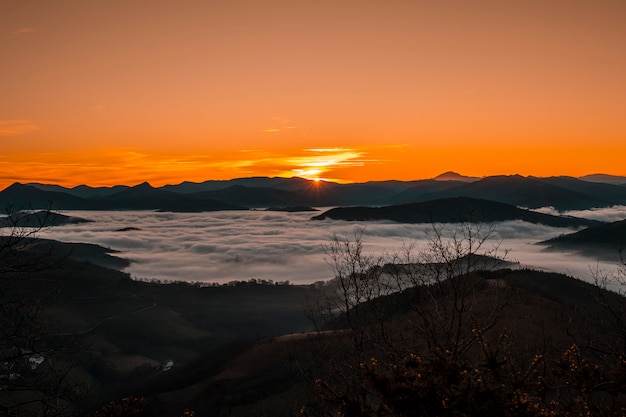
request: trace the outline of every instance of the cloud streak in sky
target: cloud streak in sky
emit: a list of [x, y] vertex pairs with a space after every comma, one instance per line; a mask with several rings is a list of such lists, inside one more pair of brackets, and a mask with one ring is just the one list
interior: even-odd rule
[[12, 32], [11, 31], [11, 35], [15, 36], [19, 36], [31, 34], [36, 32], [37, 30], [36, 28], [30, 27], [23, 27], [19, 29]]
[[[93, 186], [124, 184], [133, 185], [146, 181], [155, 186], [180, 183], [182, 178], [189, 181], [204, 181], [210, 179], [226, 179], [251, 176], [260, 170], [266, 172], [268, 176], [301, 176], [309, 178], [326, 178], [325, 172], [373, 163], [374, 159], [367, 159], [368, 151], [351, 148], [299, 149], [284, 151], [248, 150], [232, 152], [160, 153], [131, 148], [105, 148], [86, 152], [77, 151], [69, 152], [13, 153], [0, 160], [0, 171], [14, 172], [14, 179], [24, 178], [31, 182], [50, 182], [61, 171], [74, 183], [68, 183], [60, 179], [55, 181], [60, 185], [73, 186], [85, 182]], [[14, 136], [27, 133], [36, 127], [28, 121], [14, 120], [0, 121], [0, 136]], [[12, 181], [3, 185], [8, 186]]]
[[17, 136], [24, 135], [33, 131], [37, 129], [37, 126], [32, 122], [28, 120], [0, 120], [0, 136]]

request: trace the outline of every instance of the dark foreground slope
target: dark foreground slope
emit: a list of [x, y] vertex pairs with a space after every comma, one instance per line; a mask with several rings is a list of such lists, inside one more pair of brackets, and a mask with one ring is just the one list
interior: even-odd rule
[[[401, 364], [408, 353], [428, 358], [428, 350], [414, 325], [415, 317], [411, 309], [411, 299], [416, 296], [411, 289], [360, 306], [360, 310], [385, 311], [383, 322], [371, 321], [358, 331], [368, 340], [358, 349], [353, 344], [356, 327], [330, 327], [320, 333], [302, 333], [264, 339], [238, 352], [230, 351], [204, 357], [198, 364], [206, 369], [204, 376], [188, 386], [172, 391], [153, 392], [143, 402], [149, 415], [172, 415], [185, 406], [194, 410], [200, 415], [231, 416], [265, 415], [280, 416], [298, 415], [304, 410], [308, 416], [329, 415], [342, 407], [338, 399], [351, 400], [351, 384], [373, 384], [370, 358], [376, 358], [378, 370], [383, 362]], [[521, 376], [527, 373], [531, 363], [545, 357], [545, 367], [559, 362], [564, 352], [571, 352], [572, 344], [579, 343], [582, 350], [596, 349], [600, 351], [621, 346], [612, 330], [610, 313], [598, 301], [599, 289], [592, 285], [563, 275], [529, 270], [481, 272], [476, 291], [466, 301], [472, 308], [475, 318], [487, 312], [497, 300], [506, 300], [493, 326], [480, 335], [493, 346], [494, 360], [500, 360], [509, 354], [511, 359], [505, 366], [517, 366]], [[490, 366], [478, 340], [462, 357], [461, 364], [485, 376]], [[444, 372], [454, 372], [449, 368], [439, 370], [430, 383], [420, 388], [433, 389], [429, 396], [437, 398], [456, 383]], [[381, 324], [389, 331], [385, 341], [376, 339]], [[486, 381], [478, 385], [485, 388], [481, 395], [498, 395], [497, 390], [490, 394], [486, 388], [494, 381]], [[420, 386], [416, 382], [402, 388], [406, 395]], [[503, 365], [500, 384], [510, 383]], [[520, 378], [519, 387], [529, 388]], [[445, 366], [458, 366], [455, 361]], [[352, 311], [353, 319], [357, 316], [357, 311]], [[378, 388], [372, 385], [370, 394]], [[612, 298], [617, 304], [622, 299]]]
[[[0, 364], [0, 386], [15, 385], [19, 380], [9, 380], [11, 374], [33, 355], [43, 358], [44, 364], [52, 363], [72, 369], [65, 381], [69, 384], [68, 397], [60, 394], [59, 403], [81, 401], [69, 407], [75, 411], [99, 407], [104, 402], [137, 393], [151, 394], [186, 387], [203, 378], [212, 368], [207, 363], [213, 358], [220, 358], [211, 366], [221, 366], [225, 358], [236, 353], [245, 345], [259, 338], [312, 329], [304, 310], [311, 288], [254, 281], [211, 286], [182, 283], [158, 283], [132, 281], [128, 274], [99, 266], [93, 262], [111, 263], [110, 254], [91, 245], [72, 248], [59, 242], [32, 239], [24, 242], [15, 257], [0, 252], [0, 290], [2, 305], [0, 312]], [[26, 339], [6, 337], [13, 319], [24, 311], [34, 313], [19, 329], [26, 329], [31, 345], [24, 344]], [[18, 399], [8, 400], [3, 393], [0, 397], [0, 407]], [[88, 392], [80, 388], [81, 398], [74, 398], [78, 386], [89, 387]], [[28, 355], [14, 356], [21, 349]], [[33, 386], [31, 394], [37, 395]]]
[[507, 204], [486, 200], [462, 197], [440, 199], [417, 203], [380, 207], [342, 207], [331, 209], [311, 219], [315, 220], [332, 219], [354, 221], [377, 220], [389, 220], [407, 223], [426, 223], [481, 222], [491, 222], [511, 220], [520, 220], [557, 227], [579, 227], [599, 224], [599, 222], [580, 218], [555, 216], [523, 209]]
[[[374, 363], [404, 365], [403, 359], [413, 354], [424, 358], [423, 367], [445, 351], [429, 350], [428, 342], [437, 341], [418, 327], [421, 317], [445, 317], [443, 306], [458, 281], [472, 284], [462, 302], [469, 313], [461, 333], [474, 341], [449, 364], [461, 373], [469, 369], [475, 378], [466, 382], [488, 398], [498, 398], [499, 391], [480, 391], [481, 387], [493, 388], [492, 380], [477, 384], [477, 377], [493, 377], [490, 366], [502, 369], [500, 385], [510, 388], [511, 376], [499, 363], [514, 366], [524, 376], [535, 359], [548, 370], [576, 342], [581, 350], [594, 352], [608, 361], [600, 352], [623, 351], [624, 341], [613, 329], [614, 318], [598, 299], [618, 307], [624, 299], [564, 275], [526, 270], [480, 271], [442, 282], [439, 292], [430, 292], [426, 303], [414, 288], [372, 299], [350, 310], [351, 321], [345, 316], [322, 322], [324, 332], [311, 332], [313, 326], [304, 307], [327, 305], [316, 302], [332, 288], [332, 282], [309, 287], [271, 284], [267, 282], [237, 282], [223, 286], [204, 286], [182, 283], [155, 283], [131, 281], [127, 274], [70, 259], [40, 270], [2, 276], [3, 301], [18, 295], [20, 300], [38, 300], [46, 325], [40, 339], [48, 346], [77, 343], [70, 383], [89, 388], [81, 415], [111, 400], [119, 401], [130, 396], [142, 397], [142, 416], [178, 416], [187, 408], [200, 415], [223, 416], [271, 415], [276, 416], [298, 415], [302, 409], [310, 416], [336, 414], [334, 395], [353, 401], [349, 394], [354, 385], [372, 384], [371, 376], [388, 375]], [[426, 385], [413, 385], [421, 389], [432, 387], [431, 397], [437, 399], [459, 385], [438, 376]], [[489, 341], [495, 364], [489, 365], [481, 340]], [[566, 386], [561, 375], [546, 374], [547, 382]], [[474, 333], [473, 328], [486, 319], [491, 324]], [[526, 381], [517, 381], [523, 389], [533, 389]], [[622, 387], [612, 385], [612, 389], [620, 394]]]

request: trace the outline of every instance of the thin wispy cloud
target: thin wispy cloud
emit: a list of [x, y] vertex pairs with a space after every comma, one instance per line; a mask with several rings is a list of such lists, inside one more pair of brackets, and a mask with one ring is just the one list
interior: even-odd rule
[[0, 120], [0, 136], [15, 136], [24, 135], [37, 129], [37, 126], [32, 122], [28, 120]]
[[11, 35], [15, 36], [19, 36], [31, 34], [36, 32], [37, 30], [36, 28], [30, 27], [22, 27], [10, 33]]
[[559, 211], [552, 207], [545, 207], [533, 210], [543, 213], [554, 215], [572, 216], [607, 222], [613, 222], [626, 219], [626, 206], [620, 205], [615, 205], [615, 206], [599, 208], [594, 208], [582, 210]]
[[286, 174], [312, 179], [322, 179], [333, 180], [329, 178], [325, 178], [325, 173], [338, 168], [345, 167], [364, 166], [362, 158], [366, 153], [352, 149], [336, 148], [314, 148], [304, 150], [305, 154], [301, 156], [291, 157], [287, 159], [287, 163], [291, 166]]
[[[33, 182], [41, 182], [56, 175], [61, 169], [69, 180], [96, 186], [123, 184], [132, 185], [146, 181], [155, 186], [180, 183], [181, 177], [188, 181], [204, 181], [210, 179], [225, 179], [258, 175], [261, 171], [267, 176], [291, 177], [296, 176], [312, 179], [322, 179], [334, 181], [335, 176], [328, 175], [345, 168], [361, 167], [376, 163], [377, 159], [370, 156], [368, 151], [351, 148], [334, 147], [284, 150], [262, 150], [248, 149], [232, 152], [156, 153], [140, 149], [104, 148], [91, 151], [23, 153], [12, 154], [0, 160], [0, 171], [14, 172], [15, 177], [26, 178]], [[28, 121], [0, 121], [0, 136], [8, 136], [24, 134], [36, 127]], [[60, 180], [61, 185], [77, 185], [79, 184]]]
[[291, 120], [281, 117], [274, 117], [273, 120], [272, 126], [271, 126], [262, 130], [265, 133], [275, 133], [290, 130], [296, 129], [296, 125], [295, 127], [290, 121]]

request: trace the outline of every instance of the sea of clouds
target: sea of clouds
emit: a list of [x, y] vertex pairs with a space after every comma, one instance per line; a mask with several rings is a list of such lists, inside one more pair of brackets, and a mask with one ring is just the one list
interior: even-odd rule
[[[116, 255], [132, 261], [126, 270], [133, 278], [146, 279], [196, 281], [222, 283], [237, 280], [261, 279], [303, 284], [333, 278], [333, 272], [328, 264], [324, 247], [336, 236], [351, 238], [362, 231], [365, 253], [374, 256], [397, 252], [403, 245], [414, 244], [417, 250], [426, 246], [426, 233], [432, 232], [432, 225], [403, 224], [383, 221], [369, 222], [351, 222], [331, 220], [311, 221], [312, 212], [293, 213], [254, 210], [193, 213], [179, 213], [144, 211], [67, 211], [63, 214], [81, 217], [94, 222], [53, 227], [40, 232], [40, 236], [68, 242], [96, 243], [120, 252]], [[500, 256], [507, 252], [506, 259], [526, 266], [563, 273], [587, 280], [592, 280], [591, 270], [598, 268], [611, 268], [615, 265], [603, 264], [594, 259], [566, 253], [544, 251], [544, 247], [535, 243], [576, 230], [532, 224], [520, 221], [508, 221], [494, 224], [495, 234], [485, 247], [489, 249], [498, 245]], [[626, 218], [626, 207], [614, 207], [608, 209], [566, 214], [613, 221]], [[445, 230], [452, 230], [453, 225], [446, 225]], [[119, 231], [126, 228], [139, 229]]]

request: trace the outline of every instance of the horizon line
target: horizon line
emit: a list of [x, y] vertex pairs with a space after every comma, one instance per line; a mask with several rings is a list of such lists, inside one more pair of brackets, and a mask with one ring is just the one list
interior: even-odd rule
[[423, 178], [417, 178], [409, 180], [403, 180], [391, 178], [380, 180], [352, 181], [343, 181], [339, 179], [317, 178], [313, 177], [309, 178], [298, 176], [271, 176], [255, 175], [251, 176], [235, 177], [228, 179], [207, 179], [200, 181], [196, 181], [184, 180], [178, 183], [169, 183], [159, 186], [155, 186], [151, 184], [150, 180], [145, 180], [131, 185], [123, 183], [116, 183], [112, 185], [90, 185], [86, 183], [82, 183], [71, 186], [60, 185], [59, 183], [51, 182], [42, 182], [34, 180], [24, 182], [17, 180], [12, 182], [1, 190], [4, 190], [16, 184], [23, 185], [39, 185], [56, 186], [69, 189], [83, 186], [91, 188], [111, 188], [119, 186], [123, 186], [131, 188], [146, 184], [153, 188], [175, 187], [185, 184], [202, 184], [208, 182], [226, 182], [249, 179], [286, 179], [303, 180], [316, 183], [347, 184], [363, 184], [375, 182], [389, 182], [393, 181], [406, 183], [431, 180], [442, 181], [450, 181], [454, 179], [442, 179], [446, 176], [457, 177], [462, 181], [471, 182], [493, 177], [508, 177], [541, 178], [566, 177], [580, 179], [599, 176], [613, 178], [624, 178], [626, 182], [626, 175], [620, 175], [601, 173], [598, 172], [579, 176], [563, 175], [538, 176], [534, 175], [510, 174], [499, 174], [479, 176], [469, 176], [453, 171], [446, 171], [433, 177]]

